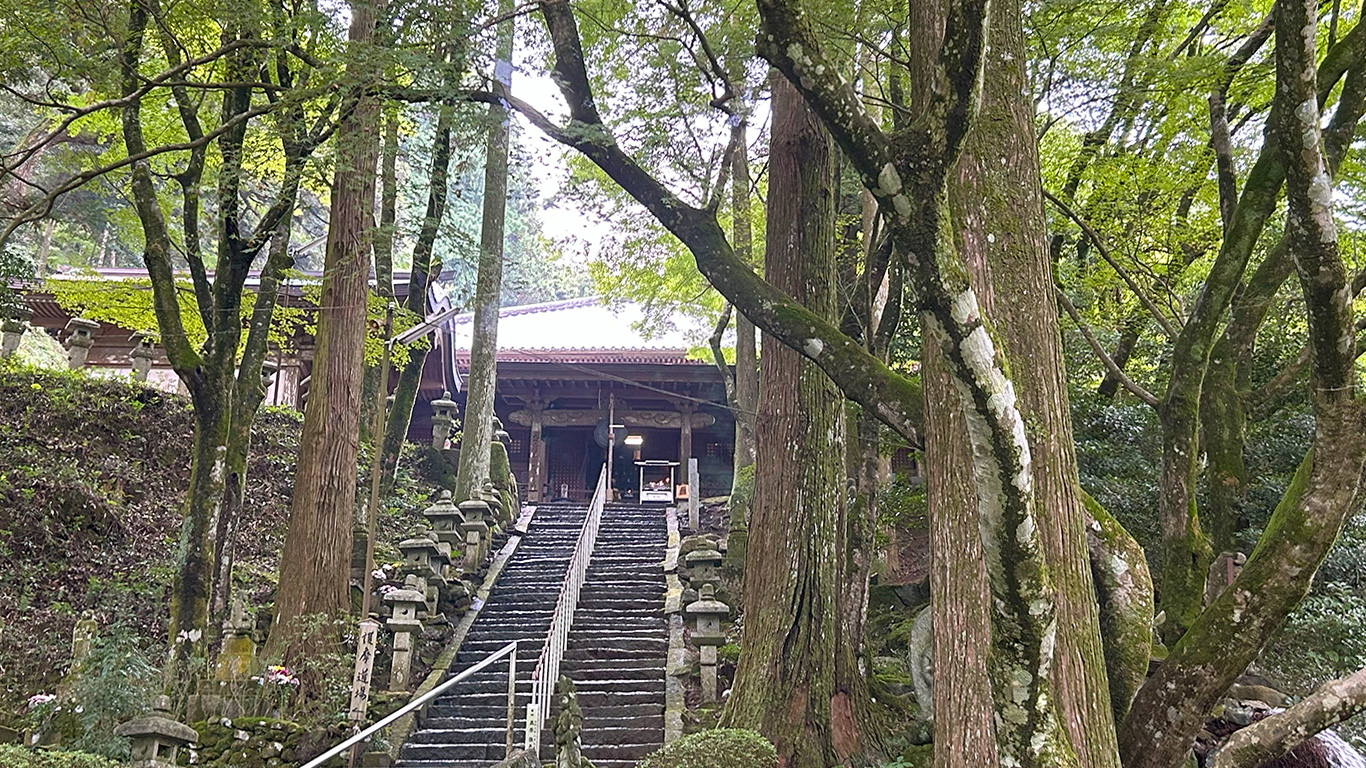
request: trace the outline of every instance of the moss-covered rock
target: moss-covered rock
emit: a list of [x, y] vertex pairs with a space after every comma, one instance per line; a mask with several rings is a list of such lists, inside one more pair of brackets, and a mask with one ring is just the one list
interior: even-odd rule
[[0, 766], [7, 768], [126, 768], [126, 763], [83, 752], [32, 750], [16, 745], [0, 744]]
[[773, 745], [756, 732], [742, 729], [714, 729], [686, 736], [647, 757], [639, 763], [639, 768], [776, 768], [778, 761], [777, 753]]

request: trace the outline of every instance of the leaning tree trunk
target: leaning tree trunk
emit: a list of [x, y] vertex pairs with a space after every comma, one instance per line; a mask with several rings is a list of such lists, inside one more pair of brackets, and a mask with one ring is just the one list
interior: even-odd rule
[[[437, 277], [441, 269], [440, 261], [434, 257], [434, 245], [446, 207], [451, 149], [452, 109], [444, 105], [439, 112], [433, 139], [426, 211], [413, 252], [406, 309], [421, 316], [426, 312], [426, 297], [430, 283]], [[407, 360], [402, 367], [393, 396], [395, 401], [389, 411], [381, 453], [381, 492], [387, 495], [393, 488], [400, 452], [406, 437], [428, 353], [433, 345], [425, 342], [419, 346], [409, 347]]]
[[[508, 180], [509, 113], [499, 102], [489, 105], [488, 118], [490, 125], [487, 145], [481, 235], [467, 393], [455, 490], [456, 499], [469, 498], [489, 476], [496, 386], [497, 335], [503, 272], [504, 234]], [[513, 21], [510, 17], [500, 28], [498, 42], [496, 93], [505, 95], [510, 87]], [[501, 0], [500, 13], [513, 10], [510, 0]]]
[[[352, 524], [356, 492], [360, 410], [375, 183], [376, 150], [373, 137], [377, 129], [378, 105], [373, 96], [363, 94], [336, 132], [337, 158], [317, 329], [314, 362], [300, 444], [291, 513], [282, 556], [270, 651], [291, 662], [331, 639], [305, 637], [306, 616], [337, 618], [347, 613]], [[363, 83], [374, 77], [374, 65], [364, 49], [371, 40], [381, 2], [352, 2], [348, 74]]]
[[[862, 752], [864, 740], [855, 693], [836, 688], [836, 660], [851, 640], [838, 634], [837, 559], [844, 499], [843, 436], [843, 397], [820, 370], [788, 348], [775, 343], [766, 346], [757, 434], [756, 493], [750, 521], [750, 547], [743, 588], [746, 611], [742, 656], [722, 720], [729, 726], [754, 728], [775, 743], [783, 765], [792, 768], [828, 768]], [[767, 278], [823, 317], [833, 317], [834, 199], [832, 150], [828, 136], [789, 83], [776, 76], [773, 81], [773, 129], [765, 261]]]
[[1283, 163], [1287, 203], [1286, 238], [1295, 262], [1307, 315], [1314, 376], [1310, 393], [1316, 423], [1314, 443], [1270, 519], [1256, 548], [1237, 577], [1196, 619], [1138, 695], [1120, 730], [1121, 752], [1128, 768], [1172, 768], [1180, 763], [1211, 708], [1237, 676], [1259, 654], [1307, 592], [1313, 577], [1357, 502], [1366, 451], [1362, 421], [1363, 407], [1356, 395], [1355, 346], [1351, 288], [1338, 247], [1330, 181], [1321, 150], [1320, 114], [1315, 95], [1314, 68], [1317, 3], [1313, 0], [1287, 0], [1276, 4], [1276, 93], [1268, 123], [1268, 144]]

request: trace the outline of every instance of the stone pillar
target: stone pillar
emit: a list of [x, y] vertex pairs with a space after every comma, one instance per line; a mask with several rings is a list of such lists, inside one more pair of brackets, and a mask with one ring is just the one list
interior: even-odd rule
[[705, 704], [718, 702], [717, 647], [725, 642], [725, 636], [721, 629], [721, 621], [729, 615], [729, 606], [715, 599], [715, 587], [710, 584], [704, 584], [701, 590], [699, 599], [686, 607], [685, 612], [693, 621], [692, 639], [700, 650], [702, 697]]
[[31, 314], [27, 306], [13, 308], [8, 315], [0, 323], [0, 357], [9, 357], [16, 351], [28, 326], [28, 320]]
[[216, 680], [229, 682], [245, 680], [250, 677], [255, 658], [256, 644], [253, 635], [254, 623], [248, 615], [243, 601], [240, 596], [233, 599], [229, 617], [224, 624], [224, 637], [221, 650], [216, 662], [215, 673]]
[[85, 366], [88, 356], [90, 347], [93, 345], [94, 333], [100, 329], [100, 323], [85, 318], [75, 317], [68, 322], [66, 329], [71, 332], [68, 342], [68, 360], [69, 368], [75, 370]]
[[[681, 464], [686, 467], [693, 453], [692, 438], [692, 414], [694, 407], [691, 403], [680, 406], [680, 444], [679, 451]], [[692, 491], [690, 486], [690, 496]], [[684, 482], [688, 482], [685, 478]]]
[[146, 382], [150, 371], [155, 353], [151, 336], [143, 334], [136, 334], [137, 343], [130, 353], [133, 380], [140, 382]]
[[457, 403], [450, 399], [450, 392], [443, 392], [442, 397], [431, 402], [434, 412], [432, 438], [432, 448], [444, 449], [452, 433], [455, 420], [454, 415]]
[[92, 648], [94, 640], [98, 632], [98, 624], [93, 615], [87, 611], [83, 615], [81, 619], [77, 621], [73, 629], [72, 642], [72, 661], [71, 668], [74, 672], [88, 656]]
[[527, 407], [530, 417], [530, 436], [527, 498], [530, 503], [538, 503], [541, 498], [545, 481], [545, 447], [543, 439], [543, 422], [544, 402], [537, 397], [527, 402]]

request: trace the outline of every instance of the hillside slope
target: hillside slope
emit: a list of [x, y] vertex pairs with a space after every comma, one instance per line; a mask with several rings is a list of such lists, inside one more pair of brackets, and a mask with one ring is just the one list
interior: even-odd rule
[[[125, 382], [74, 373], [46, 371], [0, 364], [0, 634], [0, 713], [15, 714], [31, 694], [54, 689], [69, 664], [73, 624], [90, 610], [104, 629], [121, 624], [150, 643], [164, 636], [167, 593], [173, 569], [184, 489], [188, 480], [193, 426], [188, 399]], [[288, 511], [297, 441], [297, 414], [267, 409], [255, 427], [239, 553], [238, 579], [258, 602], [269, 598]]]

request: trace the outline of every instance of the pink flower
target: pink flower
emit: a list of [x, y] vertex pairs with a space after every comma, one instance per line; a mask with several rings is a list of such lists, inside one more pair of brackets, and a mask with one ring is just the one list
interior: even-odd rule
[[30, 709], [52, 703], [57, 699], [57, 696], [49, 694], [44, 694], [40, 693], [29, 698], [27, 704]]

